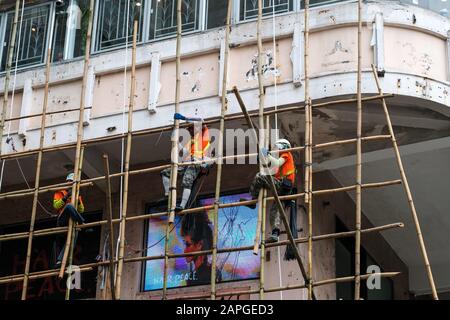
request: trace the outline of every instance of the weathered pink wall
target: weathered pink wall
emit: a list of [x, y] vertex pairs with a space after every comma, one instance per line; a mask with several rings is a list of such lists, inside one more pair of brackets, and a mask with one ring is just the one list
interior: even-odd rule
[[[8, 103], [6, 113], [6, 117], [7, 119], [11, 117], [16, 117], [20, 116], [20, 113], [22, 101], [22, 92], [15, 92], [14, 97], [12, 97], [11, 93], [9, 94], [8, 99]], [[10, 128], [11, 132], [15, 132], [18, 130], [19, 122], [20, 121], [13, 121], [9, 122], [5, 122], [5, 126], [4, 133], [5, 134], [8, 132], [9, 128], [9, 123], [11, 123], [11, 127]], [[3, 95], [0, 95], [0, 100], [3, 104]], [[11, 102], [13, 105], [12, 115], [11, 113]]]

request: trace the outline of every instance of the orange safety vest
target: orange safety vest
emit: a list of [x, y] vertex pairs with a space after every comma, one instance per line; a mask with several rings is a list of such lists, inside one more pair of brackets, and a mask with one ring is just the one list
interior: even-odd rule
[[280, 157], [285, 159], [284, 163], [275, 175], [275, 179], [281, 180], [286, 177], [293, 183], [294, 183], [295, 179], [295, 175], [296, 171], [293, 157], [291, 152], [285, 152], [280, 154]]
[[202, 133], [196, 133], [189, 143], [190, 143], [190, 150], [191, 156], [198, 159], [203, 159], [206, 155], [207, 157], [207, 150], [210, 145], [210, 141], [209, 130], [206, 126], [202, 128]]
[[[62, 213], [65, 207], [65, 204], [61, 204], [62, 199], [68, 194], [68, 190], [63, 189], [56, 192], [55, 193], [53, 199], [53, 204], [58, 213], [58, 215]], [[79, 196], [78, 199], [78, 207], [77, 209], [80, 214], [84, 212], [84, 204], [81, 196]], [[71, 202], [71, 197], [70, 196], [67, 200], [67, 204]]]

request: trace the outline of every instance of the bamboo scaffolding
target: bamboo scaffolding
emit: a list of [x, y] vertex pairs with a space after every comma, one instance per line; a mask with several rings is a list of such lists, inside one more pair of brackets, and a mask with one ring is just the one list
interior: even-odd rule
[[[24, 276], [22, 291], [21, 300], [26, 300], [27, 295], [28, 283], [28, 277], [30, 266], [33, 239], [33, 235], [35, 224], [37, 209], [39, 193], [40, 175], [43, 154], [41, 150], [38, 154], [36, 165], [35, 179], [32, 208], [30, 224], [28, 236], [27, 251], [26, 256]], [[50, 70], [51, 61], [52, 53], [51, 47], [49, 47], [47, 51], [46, 72], [45, 85], [43, 101], [43, 115], [44, 115], [41, 119], [40, 138], [39, 143], [41, 148], [43, 147], [45, 135], [46, 118], [45, 116], [48, 105], [49, 86]]]
[[109, 274], [111, 294], [111, 299], [115, 300], [115, 290], [114, 279], [115, 281], [114, 272], [114, 235], [113, 216], [112, 214], [113, 210], [112, 206], [111, 185], [110, 173], [109, 164], [109, 159], [107, 154], [103, 155], [105, 178], [106, 176], [106, 206], [108, 222], [109, 240], [110, 261], [109, 268]]
[[[80, 162], [80, 157], [82, 144], [82, 140], [84, 128], [83, 124], [85, 103], [84, 97], [86, 90], [87, 74], [90, 61], [91, 33], [93, 20], [94, 0], [90, 0], [88, 29], [87, 30], [85, 51], [84, 64], [83, 78], [81, 90], [80, 109], [79, 114], [77, 135], [74, 166], [74, 180], [72, 184], [72, 195], [75, 195], [77, 187], [81, 182], [78, 174]], [[63, 258], [59, 274], [59, 278], [62, 278], [63, 276], [67, 261], [68, 254], [71, 237], [73, 223], [72, 219], [69, 219], [69, 223], [67, 236], [65, 249]], [[76, 202], [76, 198], [72, 196], [71, 201], [73, 206]]]
[[[333, 239], [351, 237], [355, 235], [355, 231], [347, 231], [338, 233], [326, 234], [313, 237], [313, 241], [320, 241], [329, 239]], [[361, 230], [363, 234], [367, 233], [380, 232], [396, 228], [403, 228], [405, 224], [399, 222]], [[129, 258], [124, 259], [124, 263], [130, 263], [164, 259], [165, 255], [160, 255], [156, 256], [149, 256]], [[48, 276], [54, 276], [58, 275], [58, 269], [52, 269], [54, 270], [49, 270], [34, 272], [29, 275], [30, 279], [44, 278]], [[172, 259], [184, 257], [211, 254], [213, 250], [204, 250], [189, 253], [169, 254], [168, 258]], [[82, 273], [83, 272], [92, 271], [94, 267], [109, 265], [110, 260], [100, 262], [90, 263], [79, 266]], [[22, 281], [24, 276], [23, 274], [8, 276], [0, 278], [0, 284], [12, 283], [15, 282]], [[254, 246], [243, 246], [241, 247], [224, 248], [216, 250], [219, 253], [246, 251], [251, 250]], [[265, 244], [267, 248], [289, 245], [291, 241], [287, 240], [283, 240], [276, 243]], [[308, 237], [294, 239], [296, 244], [307, 243]], [[117, 263], [117, 259], [112, 262]]]
[[[439, 299], [436, 288], [426, 248], [422, 233], [420, 224], [415, 206], [401, 157], [394, 131], [385, 99], [382, 99], [381, 101], [387, 124], [391, 138], [392, 144], [396, 158], [398, 168], [400, 172], [402, 183], [408, 202], [415, 227], [420, 249], [424, 260], [424, 263], [433, 298], [435, 300]], [[378, 91], [378, 92], [382, 93], [382, 88], [374, 65], [372, 65], [372, 70]]]
[[[356, 189], [356, 185], [341, 187], [337, 188], [312, 191], [313, 195], [335, 194], [334, 193], [351, 191]], [[42, 229], [34, 232], [34, 237], [43, 236], [67, 232], [68, 228], [66, 227], [57, 227], [55, 228]], [[403, 180], [397, 179], [399, 180], [393, 180], [381, 182], [363, 184], [361, 188], [376, 188], [401, 184]], [[145, 214], [128, 217], [127, 216], [126, 221], [133, 221], [146, 220], [158, 217], [167, 216], [167, 212], [161, 212], [159, 213], [155, 213], [151, 215]], [[21, 233], [17, 233], [4, 235], [0, 235], [0, 242], [3, 241], [16, 240], [28, 237], [28, 232], [23, 232]], [[219, 208], [227, 208], [245, 205], [257, 204], [257, 200], [250, 200], [246, 201], [222, 204], [219, 204]], [[209, 205], [183, 210], [178, 214], [181, 215], [188, 213], [194, 213], [213, 209], [213, 205]], [[90, 228], [96, 226], [105, 225], [109, 222], [106, 220], [102, 220], [96, 222], [86, 223], [82, 225], [78, 225], [76, 229]], [[281, 200], [291, 200], [304, 197], [305, 193], [298, 193], [293, 195], [281, 196], [278, 198]], [[111, 223], [120, 223], [121, 219], [113, 219]], [[275, 197], [267, 197], [267, 201], [273, 201]]]
[[[31, 195], [34, 193], [34, 188], [29, 189], [25, 189], [8, 192], [0, 194], [0, 200], [10, 199], [18, 197], [23, 197]], [[355, 143], [357, 138], [348, 139], [318, 144], [311, 147], [314, 149], [318, 149], [333, 146]], [[134, 175], [160, 171], [171, 166], [168, 164], [142, 169], [132, 170], [128, 171], [130, 175]], [[39, 188], [40, 193], [56, 191], [71, 184], [69, 183], [59, 183], [56, 184], [45, 186]], [[179, 166], [199, 165], [207, 163], [212, 163], [221, 159], [217, 158], [212, 158], [208, 160], [195, 161], [179, 163]], [[81, 180], [81, 187], [93, 186], [93, 182], [101, 181], [105, 179], [105, 176], [100, 176], [98, 177], [90, 178]], [[362, 137], [362, 142], [390, 139], [390, 135], [375, 135], [373, 136]], [[222, 160], [228, 160], [251, 157], [257, 156], [257, 153], [251, 153], [247, 154], [241, 154], [222, 157]], [[300, 147], [295, 147], [284, 150], [285, 151], [301, 151], [305, 149], [305, 146], [298, 146]], [[115, 173], [110, 175], [110, 178], [116, 178], [124, 176], [124, 173]], [[270, 153], [278, 153], [275, 150]]]
[[227, 111], [227, 95], [229, 48], [229, 44], [231, 17], [231, 13], [233, 6], [233, 0], [228, 0], [227, 7], [226, 24], [224, 32], [224, 46], [223, 69], [221, 104], [221, 109], [219, 130], [218, 145], [217, 151], [219, 160], [217, 164], [216, 182], [215, 189], [215, 194], [213, 214], [214, 219], [213, 224], [214, 228], [213, 235], [212, 253], [211, 276], [211, 300], [215, 300], [216, 288], [217, 248], [219, 226], [218, 228], [219, 221], [218, 217], [219, 213], [219, 208], [221, 189], [221, 185], [223, 162], [223, 146], [225, 122], [224, 118]]
[[354, 296], [355, 300], [360, 300], [360, 265], [361, 231], [361, 214], [362, 196], [361, 192], [362, 176], [362, 145], [361, 141], [362, 129], [362, 110], [361, 77], [362, 70], [361, 61], [361, 54], [362, 50], [361, 46], [362, 28], [362, 0], [358, 0], [358, 21], [357, 44], [357, 131], [356, 154], [356, 199], [355, 226], [356, 230], [355, 241], [355, 277]]
[[[262, 199], [261, 220], [261, 239], [259, 243], [254, 242], [253, 253], [260, 248], [260, 266], [259, 289], [259, 299], [262, 300], [264, 299], [265, 267], [264, 265], [265, 261], [265, 257], [266, 241], [265, 236], [266, 232], [267, 200], [267, 190], [263, 189]], [[265, 130], [265, 147], [268, 151], [270, 147], [270, 130]], [[266, 123], [265, 127], [268, 129], [270, 126], [270, 116], [266, 116]], [[255, 248], [256, 244], [259, 247]]]
[[[173, 133], [171, 139], [171, 163], [170, 186], [168, 201], [168, 218], [166, 227], [165, 244], [165, 252], [166, 258], [164, 261], [163, 288], [163, 300], [167, 299], [167, 287], [168, 265], [167, 251], [169, 247], [170, 227], [174, 223], [177, 198], [177, 192], [176, 188], [177, 186], [178, 166], [179, 158], [178, 154], [179, 152], [178, 148], [179, 138], [180, 120], [175, 119], [173, 129]], [[180, 90], [181, 78], [180, 79], [181, 54], [182, 19], [181, 14], [182, 6], [182, 0], [177, 0], [177, 7], [176, 11], [177, 15], [176, 49], [176, 76], [175, 99], [175, 113], [180, 113]]]
[[[116, 299], [121, 299], [121, 282], [122, 278], [125, 243], [125, 238], [126, 220], [128, 207], [129, 177], [132, 140], [132, 135], [131, 135], [133, 123], [132, 120], [134, 106], [135, 102], [136, 80], [136, 49], [137, 41], [138, 23], [137, 14], [135, 14], [133, 24], [132, 62], [131, 67], [131, 75], [130, 94], [128, 112], [128, 117], [127, 136], [124, 169], [123, 192], [122, 209], [122, 213], [120, 227], [120, 234], [118, 262], [115, 290]], [[134, 10], [140, 10], [140, 7], [136, 6]]]
[[[10, 44], [8, 48], [5, 79], [5, 83], [3, 95], [3, 100], [1, 116], [0, 123], [0, 158], [2, 155], [3, 137], [5, 124], [6, 114], [8, 104], [9, 96], [9, 84], [11, 75], [11, 71], [16, 40], [18, 19], [19, 13], [20, 4], [20, 0], [16, 0], [15, 10], [14, 17], [14, 21], [12, 27], [12, 31], [10, 40]], [[13, 108], [12, 104], [10, 108]]]
[[[82, 140], [82, 144], [91, 144], [102, 143], [117, 140], [126, 137], [126, 134], [118, 134], [105, 137], [101, 137]], [[164, 126], [155, 128], [132, 131], [132, 136], [138, 136], [164, 132], [173, 130], [173, 126]], [[21, 157], [30, 156], [39, 153], [39, 148], [1, 155], [0, 156], [0, 160], [5, 159], [11, 159]], [[299, 111], [304, 109], [304, 106], [298, 106], [298, 103], [293, 103], [294, 107], [287, 105], [283, 108], [279, 108], [276, 110], [265, 111], [263, 115], [271, 115], [277, 113], [282, 113], [294, 111]], [[319, 108], [348, 103], [356, 102], [356, 99], [343, 99], [339, 100], [335, 100], [312, 105], [313, 108]], [[68, 143], [55, 146], [49, 146], [42, 148], [43, 152], [51, 152], [69, 149], [76, 147], [76, 143]], [[386, 94], [382, 96], [376, 95], [362, 98], [362, 101], [371, 101], [378, 100], [382, 98], [391, 98], [395, 96], [394, 94]], [[237, 114], [239, 115], [232, 115], [225, 117], [225, 121], [244, 119], [243, 115]], [[214, 118], [206, 119], [203, 123], [208, 125], [221, 122], [219, 118], [215, 117]], [[250, 117], [255, 117], [259, 114], [249, 113]], [[180, 128], [186, 127], [187, 125], [180, 124]], [[270, 110], [270, 107], [265, 108]]]
[[[297, 261], [302, 275], [306, 283], [308, 281], [307, 275], [301, 258], [297, 247], [296, 247], [292, 233], [289, 227], [289, 223], [285, 212], [282, 204], [280, 198], [277, 193], [276, 187], [273, 180], [268, 178], [270, 184], [270, 188], [277, 206], [280, 213], [281, 218], [285, 227], [287, 236], [292, 245], [295, 257]], [[257, 149], [260, 150], [259, 140], [252, 122], [250, 120], [247, 116], [246, 120], [249, 127], [250, 127], [257, 145]], [[245, 105], [242, 100], [238, 100], [241, 108], [244, 114], [247, 112]], [[313, 293], [313, 299], [315, 299], [314, 292]], [[237, 89], [233, 91], [238, 93]], [[238, 98], [239, 96], [237, 93], [236, 97]]]

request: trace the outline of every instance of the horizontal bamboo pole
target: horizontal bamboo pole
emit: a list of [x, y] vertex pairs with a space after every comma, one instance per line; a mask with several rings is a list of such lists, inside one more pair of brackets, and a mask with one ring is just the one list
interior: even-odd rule
[[[21, 193], [17, 192], [5, 193], [0, 196], [0, 200], [7, 200], [15, 198], [18, 198], [26, 196], [33, 195], [34, 193], [34, 189], [30, 188], [32, 189], [27, 189], [27, 191]], [[54, 192], [62, 189], [65, 187], [71, 187], [68, 185], [64, 186], [59, 186], [61, 187], [53, 186], [49, 186], [42, 188], [37, 188], [39, 189], [38, 193]], [[80, 185], [80, 187], [91, 187], [94, 185], [93, 182], [85, 182]]]
[[[64, 144], [56, 146], [48, 146], [41, 149], [38, 148], [30, 150], [12, 153], [0, 155], [0, 160], [29, 156], [37, 153], [42, 150], [44, 153], [74, 148], [76, 147], [76, 142]], [[138, 136], [171, 131], [173, 130], [173, 125], [169, 126], [166, 126], [155, 128], [132, 131], [132, 136]], [[83, 144], [90, 144], [101, 143], [120, 139], [126, 137], [126, 134], [118, 134], [104, 137], [88, 139], [82, 141]], [[265, 111], [263, 115], [269, 115], [277, 113], [282, 113], [304, 109], [303, 105], [299, 106], [299, 104], [295, 102], [294, 106], [290, 106], [273, 110]], [[326, 107], [334, 105], [356, 102], [356, 99], [344, 99], [342, 100], [338, 100], [314, 104], [311, 106], [314, 108]], [[391, 98], [395, 96], [392, 94], [385, 94], [381, 95], [376, 95], [363, 98], [363, 101], [368, 101], [377, 100], [385, 98]], [[235, 120], [244, 118], [244, 114], [225, 116], [225, 121]], [[212, 124], [220, 122], [220, 117], [213, 117], [204, 121], [204, 124]], [[250, 117], [257, 117], [258, 113], [249, 113]], [[189, 124], [181, 124], [179, 128], [187, 127]], [[273, 107], [266, 107], [266, 109], [270, 109]]]
[[[313, 195], [321, 195], [349, 191], [356, 189], [356, 185], [331, 189], [318, 190], [312, 191]], [[159, 213], [138, 215], [127, 217], [125, 222], [137, 221], [166, 216], [168, 212], [161, 212]], [[67, 231], [68, 227], [57, 227], [55, 228], [42, 229], [34, 232], [34, 236], [44, 236], [54, 234], [63, 233]], [[393, 180], [389, 181], [363, 184], [361, 187], [364, 189], [367, 188], [374, 188], [387, 186], [401, 184], [401, 180]], [[16, 240], [28, 237], [28, 232], [23, 232], [21, 233], [16, 233], [12, 234], [0, 235], [0, 242], [3, 241]], [[248, 205], [256, 204], [258, 200], [247, 200], [247, 201], [219, 204], [219, 208], [225, 208]], [[210, 205], [206, 206], [198, 207], [183, 210], [177, 214], [182, 215], [189, 213], [194, 213], [213, 209], [215, 205]], [[108, 220], [99, 221], [77, 225], [77, 229], [84, 229], [107, 224]], [[298, 193], [296, 194], [283, 196], [279, 196], [280, 200], [291, 200], [303, 197], [305, 193]], [[119, 223], [121, 219], [113, 219], [111, 223]], [[273, 201], [275, 197], [267, 197], [267, 201]]]
[[[40, 114], [33, 114], [29, 115], [21, 116], [5, 119], [5, 121], [13, 121], [30, 118], [43, 116], [43, 113], [38, 113]], [[48, 112], [46, 112], [46, 116], [63, 113], [79, 111], [81, 109], [77, 108], [71, 108], [73, 109], [60, 110]], [[86, 107], [85, 110], [90, 109], [92, 109], [92, 107]]]
[[[333, 283], [341, 283], [350, 282], [354, 281], [355, 277], [353, 276], [349, 276], [345, 277], [341, 277], [330, 279], [323, 280], [312, 283], [313, 287], [316, 287], [326, 285]], [[302, 284], [297, 285], [289, 285], [280, 287], [276, 287], [264, 289], [264, 293], [267, 293], [283, 291], [299, 289], [306, 289], [308, 285]], [[255, 289], [229, 292], [220, 292], [216, 294], [216, 297], [232, 296], [236, 296], [252, 294], [256, 294], [260, 292], [259, 288]], [[359, 279], [365, 280], [373, 276], [378, 276], [384, 278], [391, 278], [396, 276], [400, 274], [400, 272], [383, 272], [379, 273], [373, 273], [361, 275]], [[194, 294], [192, 295], [184, 295], [181, 297], [173, 299], [171, 300], [186, 299], [205, 299], [210, 297], [206, 294]]]
[[[318, 241], [335, 238], [349, 237], [354, 235], [356, 231], [349, 231], [345, 232], [335, 233], [316, 236], [313, 237], [313, 241]], [[361, 230], [362, 233], [366, 233], [379, 232], [395, 228], [402, 228], [404, 224], [399, 222], [386, 225]], [[44, 278], [50, 276], [57, 276], [59, 273], [59, 269], [54, 269], [50, 270], [47, 270], [30, 273], [29, 279], [33, 279]], [[125, 258], [124, 261], [126, 263], [139, 262], [164, 259], [165, 255], [158, 255], [156, 256]], [[212, 250], [202, 250], [204, 251], [199, 251], [187, 253], [173, 254], [167, 254], [170, 259], [177, 258], [202, 255], [212, 253]], [[90, 271], [99, 266], [105, 266], [110, 264], [109, 260], [99, 262], [91, 263], [78, 266], [83, 271]], [[254, 249], [252, 244], [251, 246], [247, 246], [217, 249], [217, 253], [221, 253], [243, 251]], [[0, 284], [3, 284], [22, 281], [23, 279], [23, 274], [8, 276], [0, 278]], [[285, 240], [274, 243], [266, 244], [266, 247], [276, 247], [290, 244], [288, 240]], [[307, 237], [295, 239], [295, 243], [304, 243], [308, 241]], [[117, 259], [113, 261], [117, 264]]]
[[[35, 192], [33, 188], [27, 189], [17, 190], [4, 193], [0, 193], [0, 200], [8, 199], [12, 195], [18, 197], [31, 195]], [[128, 171], [130, 175], [134, 175], [160, 171], [170, 167], [170, 164], [166, 164], [159, 166]], [[351, 139], [341, 140], [325, 143], [314, 145], [313, 148], [323, 148], [337, 145], [350, 144], [355, 142], [357, 138]], [[44, 192], [53, 191], [57, 188], [68, 187], [73, 184], [65, 182], [41, 187], [39, 192]], [[208, 163], [212, 163], [219, 160], [218, 158], [210, 158], [212, 159], [195, 161], [185, 162], [179, 164], [180, 167], [186, 166], [199, 165]], [[222, 157], [222, 161], [237, 159], [248, 157], [256, 156], [258, 153], [250, 153], [248, 154], [243, 154], [226, 156]], [[370, 141], [390, 139], [390, 135], [375, 135], [373, 136], [368, 136], [361, 139], [364, 141]], [[99, 176], [97, 177], [81, 180], [81, 183], [90, 183], [100, 181], [105, 179], [105, 176]], [[304, 145], [287, 149], [282, 151], [301, 151], [305, 149]], [[112, 173], [109, 178], [117, 178], [123, 176], [124, 173]], [[92, 184], [88, 185], [81, 185], [81, 187], [92, 186]], [[270, 151], [274, 154], [280, 151]]]

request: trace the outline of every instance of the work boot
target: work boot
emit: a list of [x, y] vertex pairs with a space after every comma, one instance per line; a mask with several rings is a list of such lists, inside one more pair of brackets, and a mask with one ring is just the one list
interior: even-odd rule
[[274, 243], [279, 241], [279, 237], [280, 231], [279, 229], [273, 229], [272, 234], [266, 239], [266, 243]]
[[[251, 209], [255, 209], [256, 207], [256, 203], [254, 204], [243, 205]], [[239, 202], [249, 201], [249, 200], [244, 198], [240, 198]], [[256, 199], [251, 199], [254, 200]]]

